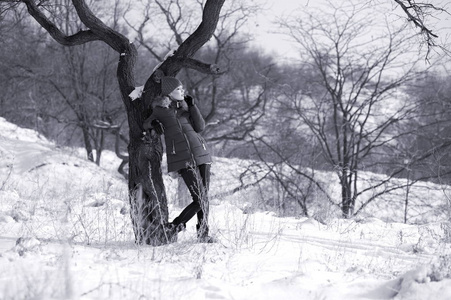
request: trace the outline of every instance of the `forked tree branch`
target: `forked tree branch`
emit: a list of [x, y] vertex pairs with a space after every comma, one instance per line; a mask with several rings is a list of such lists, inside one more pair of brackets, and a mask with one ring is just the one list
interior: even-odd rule
[[[181, 64], [173, 63], [175, 61], [183, 61], [188, 62], [191, 66], [195, 66], [198, 68], [199, 64], [192, 61], [188, 61], [187, 59], [191, 59], [194, 55], [204, 44], [208, 42], [213, 35], [220, 16], [220, 12], [225, 0], [207, 0], [203, 10], [202, 20], [200, 24], [197, 28], [179, 47], [173, 56], [163, 62], [159, 68], [165, 75], [173, 76], [177, 74], [183, 66]], [[209, 66], [210, 71], [207, 73], [212, 73]], [[203, 70], [207, 70], [204, 67]]]
[[202, 21], [198, 27], [180, 46], [178, 50], [179, 54], [184, 57], [192, 57], [203, 45], [209, 41], [213, 34], [216, 28], [219, 18], [221, 10], [225, 0], [208, 0], [205, 4], [203, 12]]
[[424, 23], [426, 15], [430, 14], [426, 11], [431, 10], [438, 12], [443, 12], [448, 13], [445, 8], [435, 6], [429, 3], [418, 3], [414, 0], [393, 0], [397, 3], [407, 16], [407, 20], [413, 23], [416, 28], [420, 29], [420, 34], [424, 37], [424, 41], [428, 48], [428, 54], [432, 47], [438, 46], [436, 42], [438, 35], [434, 33], [430, 27]]
[[34, 0], [21, 0], [27, 7], [28, 12], [52, 37], [56, 41], [61, 44], [65, 46], [74, 46], [84, 44], [93, 41], [100, 40], [99, 36], [90, 30], [82, 30], [72, 35], [68, 36], [66, 35], [50, 21], [44, 13], [39, 9]]
[[422, 32], [435, 38], [439, 37], [431, 32], [433, 31], [425, 25], [423, 21], [425, 12], [423, 10], [427, 8], [432, 8], [438, 10], [444, 10], [435, 7], [430, 4], [418, 4], [411, 0], [405, 0], [409, 5], [407, 7], [403, 0], [394, 0], [403, 10], [406, 14], [409, 21], [413, 22], [415, 26], [419, 28]]
[[84, 0], [71, 0], [74, 6], [80, 19], [92, 32], [117, 52], [122, 53], [126, 52], [128, 49], [129, 40], [124, 36], [118, 32], [112, 29], [104, 23], [97, 17], [94, 14], [86, 4]]

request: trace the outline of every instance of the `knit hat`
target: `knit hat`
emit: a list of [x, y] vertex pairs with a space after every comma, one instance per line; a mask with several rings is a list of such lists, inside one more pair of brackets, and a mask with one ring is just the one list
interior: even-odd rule
[[178, 87], [182, 85], [182, 84], [177, 78], [168, 76], [166, 77], [162, 77], [161, 80], [161, 94], [165, 96], [169, 94], [173, 91]]

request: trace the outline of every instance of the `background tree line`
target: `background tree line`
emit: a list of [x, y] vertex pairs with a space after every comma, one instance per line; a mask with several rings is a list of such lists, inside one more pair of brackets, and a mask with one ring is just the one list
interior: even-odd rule
[[[340, 209], [346, 218], [355, 215], [383, 194], [398, 189], [404, 189], [422, 179], [449, 184], [450, 162], [450, 75], [435, 65], [449, 63], [449, 56], [444, 56], [444, 61], [432, 60], [430, 65], [424, 65], [424, 55], [415, 51], [418, 43], [415, 32], [404, 27], [394, 27], [372, 18], [371, 7], [353, 4], [328, 4], [329, 10], [308, 10], [279, 22], [280, 29], [299, 47], [299, 60], [288, 63], [251, 45], [251, 34], [245, 31], [246, 24], [260, 8], [241, 1], [233, 1], [222, 9], [212, 40], [199, 50], [193, 57], [221, 67], [220, 74], [205, 74], [193, 68], [183, 68], [178, 77], [187, 84], [187, 90], [199, 100], [199, 105], [207, 121], [205, 136], [217, 156], [253, 159], [264, 174], [260, 180], [270, 180], [281, 193], [280, 201], [274, 201], [274, 193], [262, 193], [262, 203], [284, 214], [312, 215], [311, 204], [320, 197], [325, 202]], [[102, 42], [87, 43], [76, 47], [65, 47], [54, 42], [42, 28], [29, 18], [25, 6], [15, 5], [2, 10], [0, 24], [1, 40], [0, 67], [0, 115], [13, 123], [34, 129], [61, 145], [85, 147], [87, 159], [100, 164], [103, 149], [115, 150], [127, 163], [126, 147], [130, 140], [127, 120], [114, 71], [117, 67], [117, 53]], [[139, 61], [135, 69], [137, 82], [143, 84], [154, 68], [165, 61], [165, 54], [181, 46], [197, 26], [205, 3], [193, 1], [197, 4], [174, 1], [138, 1], [144, 8], [137, 19], [133, 6], [116, 0], [113, 9], [95, 1], [89, 2], [90, 8], [115, 30], [135, 35]], [[85, 29], [70, 1], [62, 1], [48, 7], [48, 17], [69, 35]], [[327, 182], [323, 182], [315, 175], [319, 171], [333, 171], [341, 185], [339, 202], [327, 188]], [[361, 175], [366, 172], [386, 174], [384, 181]], [[393, 178], [408, 178], [407, 183], [400, 185], [391, 183]]]

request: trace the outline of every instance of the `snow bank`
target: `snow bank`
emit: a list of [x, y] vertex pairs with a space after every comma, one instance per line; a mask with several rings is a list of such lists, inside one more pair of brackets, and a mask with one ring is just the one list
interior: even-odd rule
[[[212, 201], [210, 220], [211, 232], [220, 242], [213, 244], [196, 243], [195, 220], [189, 222], [186, 231], [179, 233], [179, 242], [159, 247], [135, 245], [128, 212], [127, 183], [110, 167], [102, 168], [81, 158], [77, 151], [58, 148], [32, 131], [19, 128], [0, 118], [0, 299], [255, 299], [262, 300], [283, 299], [360, 300], [375, 299], [422, 300], [426, 299], [445, 300], [451, 299], [451, 240], [449, 223], [432, 221], [414, 225], [382, 221], [386, 218], [369, 217], [350, 220], [330, 218], [324, 223], [312, 218], [278, 217], [275, 213], [254, 209], [259, 196], [258, 191], [251, 188], [232, 194], [228, 192], [241, 184], [236, 176], [244, 166], [244, 161], [217, 158], [213, 168], [212, 194], [220, 195]], [[171, 218], [183, 209], [175, 204], [175, 194], [171, 192], [170, 206]], [[174, 189], [176, 181], [166, 176], [169, 188]], [[114, 155], [107, 156], [108, 165], [114, 165]]]

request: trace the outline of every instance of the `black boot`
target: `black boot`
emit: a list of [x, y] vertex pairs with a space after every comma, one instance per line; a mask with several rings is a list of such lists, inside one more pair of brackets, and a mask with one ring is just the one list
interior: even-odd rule
[[177, 225], [171, 222], [172, 223], [167, 223], [163, 225], [166, 236], [169, 242], [170, 241], [171, 243], [177, 241], [177, 234], [180, 232], [185, 230], [186, 229], [186, 225], [183, 223]]
[[200, 243], [215, 243], [216, 241], [214, 238], [208, 235], [209, 234], [209, 230], [208, 226], [202, 226], [198, 224], [196, 225], [197, 233], [197, 238]]

